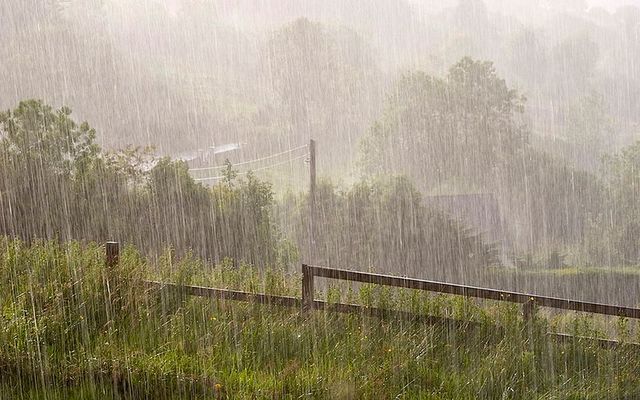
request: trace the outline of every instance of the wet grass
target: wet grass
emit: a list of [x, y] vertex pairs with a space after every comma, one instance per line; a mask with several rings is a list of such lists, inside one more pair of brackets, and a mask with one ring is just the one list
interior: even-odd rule
[[635, 277], [640, 276], [640, 269], [636, 266], [605, 267], [597, 267], [593, 266], [589, 267], [575, 266], [565, 266], [560, 268], [541, 268], [525, 270], [519, 272], [534, 275], [568, 276], [580, 275], [599, 274], [611, 274], [630, 275]]
[[[640, 352], [632, 346], [606, 350], [587, 340], [558, 344], [545, 335], [551, 324], [541, 317], [526, 329], [516, 305], [471, 302], [448, 297], [368, 286], [350, 290], [344, 287], [329, 287], [320, 295], [330, 300], [395, 308], [479, 322], [475, 325], [426, 324], [409, 320], [371, 318], [361, 315], [316, 312], [306, 316], [294, 309], [234, 302], [182, 297], [179, 293], [144, 290], [139, 279], [150, 278], [278, 294], [299, 295], [299, 276], [281, 270], [257, 271], [247, 266], [234, 267], [231, 261], [215, 267], [189, 257], [176, 262], [170, 252], [150, 263], [130, 248], [123, 252], [117, 278], [106, 276], [103, 266], [103, 249], [95, 245], [45, 242], [28, 245], [4, 239], [0, 247], [0, 398], [34, 399], [101, 398], [313, 399], [388, 399], [399, 398], [442, 399], [570, 399], [634, 398], [640, 395]], [[578, 334], [598, 332], [598, 320], [565, 317], [563, 322]]]

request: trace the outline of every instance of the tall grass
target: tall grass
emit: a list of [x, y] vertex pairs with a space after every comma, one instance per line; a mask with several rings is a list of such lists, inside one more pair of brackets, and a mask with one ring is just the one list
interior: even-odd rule
[[[515, 305], [482, 304], [446, 297], [367, 286], [349, 290], [343, 287], [329, 287], [323, 292], [326, 299], [397, 308], [478, 322], [480, 324], [425, 324], [417, 321], [317, 311], [305, 317], [296, 310], [264, 305], [183, 297], [163, 290], [145, 290], [140, 279], [148, 278], [299, 296], [299, 276], [275, 269], [260, 272], [248, 266], [234, 267], [230, 261], [214, 267], [189, 256], [176, 261], [169, 250], [154, 262], [143, 258], [131, 247], [123, 251], [115, 280], [105, 275], [102, 247], [92, 244], [40, 242], [29, 245], [4, 238], [0, 245], [0, 398], [45, 399], [87, 398], [352, 399], [424, 398], [429, 399], [538, 399], [579, 399], [628, 398], [640, 396], [640, 351], [626, 345], [608, 351], [589, 341], [555, 343], [544, 334], [549, 328], [546, 319], [540, 318], [526, 328]], [[577, 320], [575, 333], [592, 330], [595, 320]]]

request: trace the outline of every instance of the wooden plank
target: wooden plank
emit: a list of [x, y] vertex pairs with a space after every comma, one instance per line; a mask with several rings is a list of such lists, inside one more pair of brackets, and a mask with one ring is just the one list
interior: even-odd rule
[[[448, 326], [449, 328], [465, 330], [481, 327], [483, 323], [422, 314], [417, 314], [406, 311], [368, 307], [354, 304], [332, 303], [314, 299], [313, 305], [314, 309], [331, 312], [359, 314], [379, 318], [389, 317], [421, 322], [433, 325], [439, 324]], [[173, 290], [181, 291], [186, 294], [201, 297], [248, 302], [256, 302], [262, 304], [276, 305], [285, 307], [298, 308], [302, 306], [302, 299], [294, 297], [259, 294], [241, 291], [186, 285], [180, 285], [155, 281], [142, 281], [148, 289], [160, 289], [167, 288]], [[636, 347], [640, 345], [636, 343], [621, 343], [614, 340], [585, 337], [577, 337], [567, 334], [550, 332], [546, 335], [560, 343], [569, 343], [575, 340], [593, 341], [604, 348], [614, 348], [621, 345], [627, 345]], [[498, 326], [494, 326], [497, 333], [502, 329]]]
[[[295, 297], [259, 294], [241, 291], [186, 285], [181, 285], [156, 281], [143, 281], [147, 289], [167, 289], [179, 291], [187, 295], [217, 299], [259, 303], [294, 308], [298, 308], [304, 305], [302, 299]], [[406, 311], [363, 306], [354, 304], [332, 303], [320, 300], [313, 300], [313, 309], [331, 312], [360, 314], [380, 318], [395, 318], [418, 321], [430, 324], [443, 324], [460, 329], [475, 328], [480, 327], [481, 323], [450, 318], [414, 313]]]
[[523, 304], [531, 301], [537, 306], [617, 316], [640, 319], [640, 309], [622, 306], [588, 302], [529, 294], [491, 289], [432, 281], [377, 274], [315, 266], [306, 266], [315, 276], [320, 277], [343, 280], [413, 289], [485, 299], [510, 302]]
[[182, 292], [188, 295], [200, 297], [205, 297], [223, 300], [231, 300], [283, 306], [286, 307], [301, 307], [302, 303], [301, 299], [295, 297], [271, 295], [252, 293], [248, 292], [188, 285], [180, 285], [155, 281], [144, 281], [144, 284], [150, 289], [162, 289], [166, 288]]

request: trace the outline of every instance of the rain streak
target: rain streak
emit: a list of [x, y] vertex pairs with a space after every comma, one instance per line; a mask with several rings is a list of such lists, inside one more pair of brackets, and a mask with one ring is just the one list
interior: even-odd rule
[[640, 394], [640, 0], [0, 0], [0, 399], [634, 399]]

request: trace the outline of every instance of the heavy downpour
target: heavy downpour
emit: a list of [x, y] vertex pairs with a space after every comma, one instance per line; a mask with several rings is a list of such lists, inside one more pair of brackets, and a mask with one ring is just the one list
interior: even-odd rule
[[0, 0], [0, 399], [640, 399], [640, 0]]

